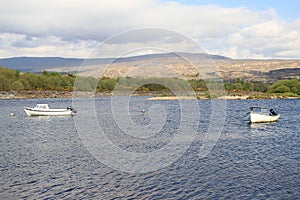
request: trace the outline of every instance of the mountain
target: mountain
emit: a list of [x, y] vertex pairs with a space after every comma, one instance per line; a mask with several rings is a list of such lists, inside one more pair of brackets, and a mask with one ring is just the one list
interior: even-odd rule
[[94, 58], [90, 59], [72, 58], [50, 57], [20, 57], [0, 59], [0, 66], [17, 70], [24, 72], [40, 72], [44, 70], [50, 71], [70, 73], [77, 73], [83, 76], [106, 77], [175, 77], [191, 79], [203, 79], [219, 77], [225, 80], [231, 80], [239, 78], [245, 80], [256, 81], [273, 82], [281, 79], [300, 78], [300, 60], [257, 59], [232, 59], [227, 57], [202, 53], [187, 53], [178, 52], [174, 53], [149, 54], [129, 57], [115, 58]]
[[[71, 67], [80, 66], [84, 61], [84, 59], [72, 58], [51, 57], [14, 57], [12, 58], [8, 58], [0, 59], [0, 66], [16, 70], [20, 70], [22, 72], [40, 72], [44, 70], [55, 68], [64, 67]], [[106, 61], [105, 60], [104, 58], [102, 62]]]
[[0, 66], [11, 69], [18, 70], [22, 72], [40, 72], [44, 70], [47, 70], [55, 68], [60, 68], [77, 67], [83, 65], [81, 64], [88, 65], [99, 65], [108, 64], [112, 62], [118, 63], [140, 61], [153, 59], [160, 58], [166, 58], [170, 59], [175, 57], [180, 54], [180, 56], [191, 57], [206, 58], [217, 59], [230, 59], [223, 56], [204, 54], [206, 53], [162, 53], [163, 54], [150, 54], [137, 56], [117, 58], [92, 58], [88, 59], [76, 58], [49, 57], [18, 57], [6, 58], [0, 59]]

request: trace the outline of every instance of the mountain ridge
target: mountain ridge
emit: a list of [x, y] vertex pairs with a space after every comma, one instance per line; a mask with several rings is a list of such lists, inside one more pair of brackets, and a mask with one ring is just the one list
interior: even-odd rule
[[185, 57], [196, 57], [208, 59], [232, 59], [227, 57], [218, 55], [214, 55], [205, 53], [195, 53], [175, 52], [170, 53], [164, 53], [148, 54], [140, 55], [125, 57], [114, 58], [110, 57], [106, 58], [86, 58], [88, 59], [80, 58], [76, 58], [54, 57], [35, 57], [25, 56], [5, 58], [0, 59], [0, 66], [24, 72], [28, 71], [29, 72], [37, 72], [42, 71], [48, 69], [64, 67], [72, 67], [81, 66], [82, 64], [87, 65], [108, 64], [112, 62], [128, 62], [145, 60], [157, 58], [167, 58], [174, 57], [174, 55], [179, 55]]
[[218, 76], [224, 80], [231, 80], [239, 78], [244, 80], [255, 81], [273, 82], [282, 79], [300, 78], [300, 59], [296, 60], [272, 59], [232, 59], [228, 57], [203, 53], [170, 52], [172, 53], [162, 53], [141, 55], [116, 58], [92, 58], [88, 59], [78, 58], [46, 57], [17, 57], [0, 59], [0, 66], [7, 68], [18, 70], [22, 72], [34, 72], [50, 71], [66, 73], [78, 73], [84, 76], [92, 76], [97, 77], [102, 76], [114, 78], [123, 76], [134, 77], [184, 77], [188, 79], [200, 79], [210, 77], [215, 74], [219, 74]]

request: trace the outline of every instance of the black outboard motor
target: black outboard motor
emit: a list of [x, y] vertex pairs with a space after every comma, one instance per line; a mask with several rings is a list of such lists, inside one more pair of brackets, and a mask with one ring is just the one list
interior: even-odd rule
[[274, 116], [277, 115], [279, 114], [277, 113], [272, 109], [270, 109], [270, 115]]
[[73, 113], [77, 113], [77, 112], [72, 106], [68, 106], [67, 109], [67, 110], [71, 110]]

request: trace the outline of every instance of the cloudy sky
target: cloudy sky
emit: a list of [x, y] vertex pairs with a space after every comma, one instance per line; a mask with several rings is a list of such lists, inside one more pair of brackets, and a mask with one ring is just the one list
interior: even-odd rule
[[[196, 51], [183, 39], [167, 39], [167, 34], [171, 31], [190, 39], [203, 48], [205, 52], [236, 58], [300, 58], [300, 2], [296, 0], [277, 1], [273, 0], [230, 0], [226, 1], [220, 0], [180, 0], [176, 1], [164, 0], [62, 0], [58, 1], [50, 0], [11, 0], [1, 1], [0, 14], [0, 58], [23, 56], [51, 56], [87, 58], [95, 48], [101, 46], [101, 50], [96, 57], [105, 57], [118, 56], [126, 51], [156, 44], [172, 51], [171, 45], [179, 51]], [[156, 34], [152, 31], [141, 34], [134, 31], [149, 27], [160, 30], [168, 30], [163, 34]], [[130, 37], [116, 37], [125, 33], [130, 33]]]

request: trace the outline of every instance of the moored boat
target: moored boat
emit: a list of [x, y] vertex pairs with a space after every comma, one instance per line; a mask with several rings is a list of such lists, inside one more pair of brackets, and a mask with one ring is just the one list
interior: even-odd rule
[[277, 113], [272, 109], [268, 112], [266, 108], [260, 107], [250, 107], [249, 118], [250, 123], [257, 123], [270, 122], [274, 122], [278, 120], [280, 116], [281, 115]]
[[50, 109], [48, 105], [49, 104], [37, 104], [34, 108], [26, 107], [24, 107], [24, 110], [28, 116], [58, 116], [71, 115], [77, 112], [71, 107], [67, 107], [66, 109]]

